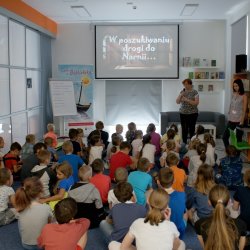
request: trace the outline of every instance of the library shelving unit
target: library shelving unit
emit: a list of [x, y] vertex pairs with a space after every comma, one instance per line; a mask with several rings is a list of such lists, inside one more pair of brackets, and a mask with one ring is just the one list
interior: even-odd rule
[[181, 69], [184, 78], [188, 78], [192, 79], [194, 86], [195, 89], [201, 93], [204, 92], [204, 95], [205, 94], [212, 93], [210, 94], [218, 93], [224, 90], [225, 76], [225, 72], [220, 67], [212, 66], [194, 66], [188, 67], [182, 66]]

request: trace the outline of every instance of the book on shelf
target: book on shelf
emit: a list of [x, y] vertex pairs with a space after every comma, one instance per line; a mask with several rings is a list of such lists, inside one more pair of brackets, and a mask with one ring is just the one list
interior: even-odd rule
[[190, 79], [194, 79], [194, 72], [189, 72], [188, 75], [189, 80]]
[[211, 92], [213, 91], [213, 86], [214, 85], [210, 84], [208, 86], [208, 91]]
[[183, 66], [186, 67], [191, 67], [192, 65], [191, 61], [191, 57], [183, 57]]
[[211, 65], [212, 67], [216, 67], [216, 60], [214, 59], [211, 60]]
[[208, 67], [209, 65], [209, 60], [204, 58], [204, 59], [201, 60], [201, 66]]
[[205, 79], [209, 79], [209, 72], [205, 72]]
[[210, 75], [210, 79], [219, 79], [219, 72], [211, 72]]
[[225, 79], [225, 72], [224, 71], [220, 71], [219, 74], [219, 79]]
[[195, 79], [203, 79], [201, 78], [202, 74], [201, 73], [203, 72], [194, 72]]
[[193, 61], [193, 66], [197, 67], [200, 66], [200, 59], [198, 58], [194, 58]]
[[203, 84], [199, 84], [198, 87], [198, 91], [201, 92], [203, 91]]

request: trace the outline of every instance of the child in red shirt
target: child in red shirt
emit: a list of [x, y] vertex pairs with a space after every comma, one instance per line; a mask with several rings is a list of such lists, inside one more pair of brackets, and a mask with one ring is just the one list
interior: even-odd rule
[[114, 180], [114, 175], [117, 168], [122, 167], [124, 168], [129, 167], [132, 169], [134, 169], [136, 165], [135, 163], [135, 159], [134, 158], [129, 156], [129, 153], [131, 149], [131, 145], [127, 142], [122, 142], [120, 145], [120, 151], [113, 155], [112, 156], [110, 159], [110, 173], [109, 173], [111, 180]]
[[109, 176], [103, 174], [104, 168], [104, 162], [100, 159], [96, 159], [92, 162], [91, 166], [93, 171], [94, 176], [90, 179], [90, 183], [91, 183], [99, 190], [103, 205], [108, 203], [108, 193], [110, 189], [111, 185], [111, 180]]
[[[72, 198], [65, 198], [56, 204], [55, 209], [55, 216], [58, 224], [48, 224], [44, 226], [40, 235], [37, 240], [38, 246], [47, 250], [51, 250], [58, 249], [62, 250], [77, 249], [81, 250], [85, 248], [87, 241], [87, 231], [89, 227], [90, 223], [89, 219], [83, 218], [75, 220], [73, 219], [77, 212], [77, 205], [76, 201]], [[65, 241], [65, 235], [67, 239]]]
[[4, 154], [3, 160], [5, 167], [9, 169], [15, 178], [19, 176], [20, 176], [20, 171], [22, 166], [20, 160], [20, 153], [22, 148], [20, 144], [17, 142], [15, 142], [11, 144], [10, 150], [5, 156]]

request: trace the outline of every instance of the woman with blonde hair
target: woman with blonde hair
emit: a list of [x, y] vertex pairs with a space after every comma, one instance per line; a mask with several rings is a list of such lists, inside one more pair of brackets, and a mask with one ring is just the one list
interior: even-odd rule
[[226, 207], [230, 199], [230, 194], [228, 190], [225, 186], [221, 185], [216, 185], [209, 191], [209, 201], [214, 208], [212, 216], [198, 220], [195, 225], [196, 232], [199, 240], [202, 246], [206, 250], [242, 250], [244, 249], [246, 237], [245, 238], [246, 224], [242, 220], [238, 219], [232, 219]]
[[[120, 249], [121, 250], [149, 250], [156, 249], [156, 245], [158, 250], [185, 250], [185, 244], [179, 238], [179, 233], [174, 223], [169, 221], [170, 216], [171, 212], [168, 206], [169, 200], [169, 196], [165, 190], [161, 189], [158, 189], [151, 192], [148, 201], [149, 209], [148, 213], [145, 218], [140, 218], [134, 221], [130, 227], [129, 231], [121, 243], [113, 241], [109, 244], [109, 249], [112, 250]], [[136, 247], [132, 245], [134, 240], [136, 241]]]

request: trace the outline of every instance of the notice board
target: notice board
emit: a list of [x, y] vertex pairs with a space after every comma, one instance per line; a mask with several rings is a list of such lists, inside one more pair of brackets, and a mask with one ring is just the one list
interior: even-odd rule
[[62, 116], [73, 115], [77, 115], [76, 103], [75, 102], [74, 88], [73, 83], [72, 81], [56, 80], [50, 80], [49, 84], [50, 88], [51, 101], [52, 103], [53, 116]]

